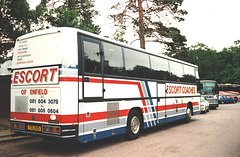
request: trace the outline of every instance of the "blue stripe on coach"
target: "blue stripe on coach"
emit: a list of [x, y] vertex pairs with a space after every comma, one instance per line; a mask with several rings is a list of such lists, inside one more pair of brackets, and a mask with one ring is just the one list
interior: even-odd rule
[[[146, 80], [145, 83], [147, 91], [149, 97], [151, 97], [150, 88], [149, 90], [148, 82]], [[153, 102], [151, 98], [150, 100], [150, 104], [153, 105]], [[154, 107], [153, 110], [154, 111], [155, 111]]]
[[193, 112], [193, 115], [197, 115], [201, 113], [200, 111], [197, 111]]
[[[109, 137], [117, 135], [123, 134], [127, 132], [127, 127], [122, 127], [120, 128], [112, 129], [104, 131], [98, 132], [97, 131], [96, 136], [95, 140], [93, 137], [93, 133], [81, 136], [78, 137], [78, 140], [83, 143], [84, 143], [97, 140]], [[114, 135], [113, 134], [112, 130], [113, 131], [114, 130], [115, 131]]]
[[166, 122], [170, 122], [182, 119], [186, 118], [186, 114], [182, 114], [184, 115], [179, 115], [167, 118], [166, 117]]

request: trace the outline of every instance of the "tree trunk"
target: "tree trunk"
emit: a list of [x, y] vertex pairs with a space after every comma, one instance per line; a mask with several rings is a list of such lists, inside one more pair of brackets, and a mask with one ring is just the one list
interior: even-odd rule
[[141, 48], [145, 49], [145, 35], [144, 37], [145, 31], [144, 27], [143, 14], [143, 9], [142, 4], [143, 0], [138, 0], [138, 4], [139, 18], [139, 31], [140, 45]]

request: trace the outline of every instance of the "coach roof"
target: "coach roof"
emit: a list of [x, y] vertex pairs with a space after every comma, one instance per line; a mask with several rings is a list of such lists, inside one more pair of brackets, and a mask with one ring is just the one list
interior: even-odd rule
[[177, 62], [192, 66], [197, 68], [199, 66], [183, 61], [170, 57], [160, 54], [155, 54], [145, 50], [146, 49], [138, 48], [134, 47], [124, 43], [117, 41], [104, 37], [88, 32], [76, 28], [64, 27], [53, 27], [55, 28], [46, 29], [29, 33], [24, 35], [17, 38], [17, 42], [19, 40], [23, 40], [37, 36], [48, 34], [56, 33], [60, 32], [64, 33], [64, 32], [68, 33], [73, 32], [79, 33], [87, 36], [95, 38], [112, 43], [114, 43], [121, 46], [128, 48], [137, 50], [141, 52], [156, 56]]

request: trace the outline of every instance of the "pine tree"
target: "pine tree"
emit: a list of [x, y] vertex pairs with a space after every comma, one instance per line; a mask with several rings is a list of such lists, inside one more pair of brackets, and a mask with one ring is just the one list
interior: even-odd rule
[[[126, 0], [118, 3], [111, 8], [119, 12], [110, 16], [114, 21], [116, 26], [124, 32], [128, 28], [126, 27], [132, 26], [136, 33], [139, 37], [138, 40], [140, 40], [140, 47], [145, 49], [145, 42], [148, 41], [159, 42], [163, 43], [167, 45], [169, 50], [180, 49], [175, 47], [180, 47], [185, 45], [186, 40], [185, 36], [182, 36], [177, 28], [167, 26], [164, 23], [170, 24], [169, 17], [171, 17], [179, 22], [184, 20], [182, 16], [187, 14], [187, 11], [179, 9], [183, 1], [184, 0]], [[145, 40], [146, 37], [152, 40]]]

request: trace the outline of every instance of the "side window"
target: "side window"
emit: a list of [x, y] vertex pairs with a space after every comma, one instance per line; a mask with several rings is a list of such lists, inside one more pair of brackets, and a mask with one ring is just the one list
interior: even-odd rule
[[170, 79], [173, 81], [182, 81], [183, 77], [183, 68], [182, 64], [172, 61], [169, 61], [170, 71], [170, 76], [171, 74]]
[[158, 57], [154, 56], [151, 56], [151, 60], [152, 72], [152, 78], [155, 79], [164, 80], [168, 80], [170, 76], [169, 71], [169, 69], [168, 60]]
[[195, 75], [195, 71], [194, 67], [189, 66], [187, 65], [183, 65], [184, 71], [184, 81], [193, 83], [196, 82]]
[[123, 57], [122, 48], [119, 46], [118, 46], [104, 42], [103, 41], [104, 55], [105, 55], [104, 68], [105, 68], [104, 73], [110, 75], [123, 75]]
[[150, 71], [149, 55], [139, 52], [125, 48], [124, 51], [125, 61], [125, 65], [127, 76], [132, 77], [149, 78], [150, 78], [151, 70]]
[[101, 62], [100, 47], [99, 43], [98, 43], [94, 41], [83, 40], [83, 46], [85, 62], [85, 72], [90, 73], [100, 74], [101, 72]]

